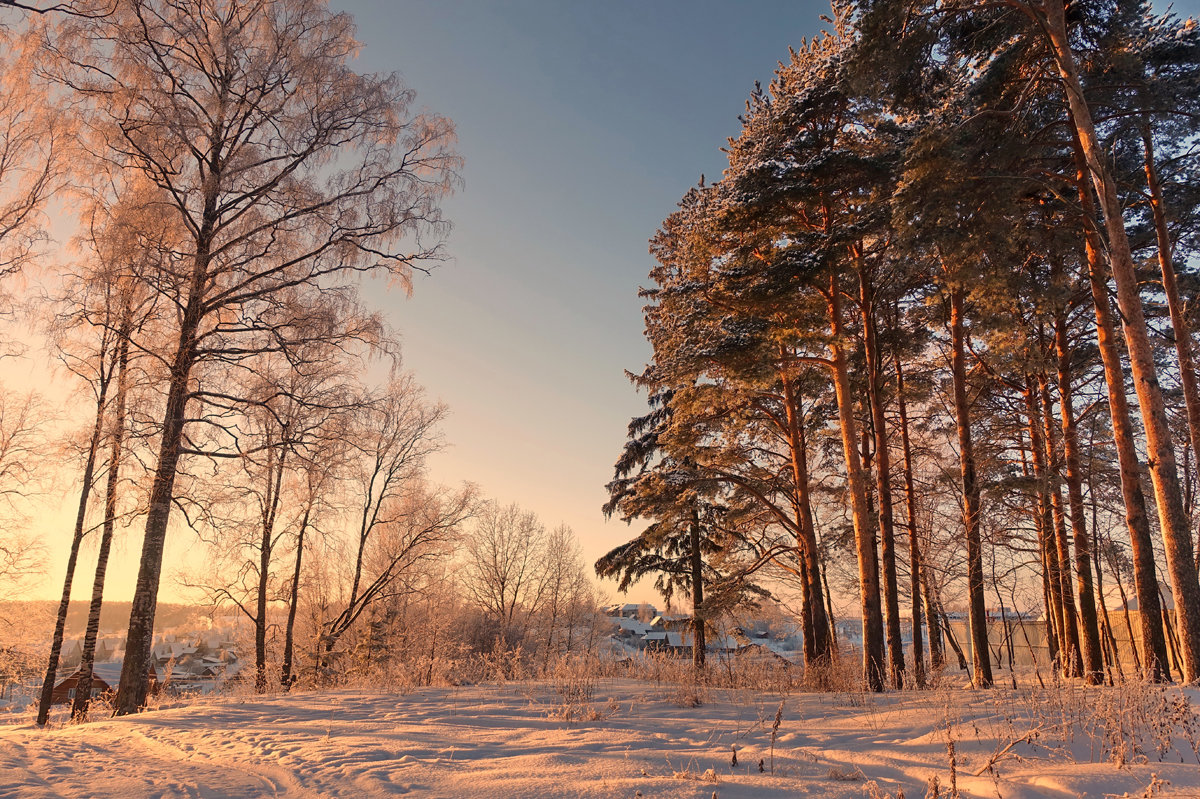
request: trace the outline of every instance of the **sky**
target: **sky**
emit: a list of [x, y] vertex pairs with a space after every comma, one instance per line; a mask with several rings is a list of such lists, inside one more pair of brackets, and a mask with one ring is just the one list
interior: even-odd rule
[[[701, 173], [718, 178], [725, 164], [721, 146], [740, 129], [738, 118], [756, 81], [767, 83], [790, 47], [819, 31], [822, 0], [470, 0], [331, 0], [331, 7], [354, 15], [363, 47], [356, 66], [363, 71], [396, 72], [417, 94], [417, 106], [455, 121], [465, 186], [443, 206], [454, 227], [447, 243], [448, 262], [417, 280], [412, 298], [371, 285], [368, 292], [402, 337], [404, 364], [452, 412], [444, 428], [450, 447], [431, 461], [433, 477], [444, 484], [472, 480], [487, 496], [535, 511], [549, 527], [565, 523], [576, 532], [587, 564], [637, 532], [618, 520], [606, 521], [600, 511], [630, 417], [644, 413], [646, 401], [625, 378], [625, 370], [639, 371], [649, 357], [637, 292], [652, 265], [646, 242]], [[39, 594], [49, 598], [60, 593], [74, 493], [69, 490], [41, 522], [64, 531]], [[141, 544], [132, 540], [119, 544], [108, 593], [116, 600], [130, 597]], [[168, 543], [168, 562], [182, 560], [196, 539], [179, 529]], [[652, 586], [644, 582], [628, 595], [635, 601], [654, 601]], [[1200, 0], [1174, 4], [1180, 15], [1200, 13]], [[163, 582], [163, 601], [183, 598], [167, 580]], [[77, 580], [77, 597], [85, 597], [90, 580]], [[615, 583], [602, 585], [616, 600]]]
[[[446, 483], [468, 478], [500, 502], [516, 502], [537, 513], [549, 527], [565, 522], [577, 533], [587, 564], [637, 533], [620, 521], [605, 521], [600, 508], [631, 417], [645, 412], [645, 400], [625, 378], [625, 370], [639, 371], [649, 357], [637, 293], [652, 266], [646, 243], [685, 191], [703, 174], [719, 176], [725, 160], [720, 148], [739, 128], [738, 116], [757, 79], [768, 83], [778, 60], [820, 25], [821, 2], [534, 1], [494, 2], [347, 0], [332, 4], [354, 15], [363, 45], [360, 68], [396, 72], [417, 92], [418, 104], [455, 121], [466, 187], [445, 206], [455, 226], [446, 247], [453, 260], [417, 283], [411, 300], [394, 293], [380, 302], [403, 337], [404, 365], [452, 410], [444, 429], [451, 448], [433, 460], [434, 477]], [[648, 582], [630, 592], [639, 601], [656, 598]]]

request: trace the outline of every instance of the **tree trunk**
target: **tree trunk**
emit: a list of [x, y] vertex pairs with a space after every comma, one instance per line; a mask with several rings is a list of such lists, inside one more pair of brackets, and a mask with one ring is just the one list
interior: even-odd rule
[[1134, 561], [1134, 586], [1139, 608], [1139, 629], [1147, 679], [1156, 682], [1170, 679], [1167, 670], [1167, 648], [1161, 618], [1157, 569], [1141, 478], [1141, 468], [1125, 385], [1125, 378], [1108, 291], [1108, 278], [1103, 256], [1104, 246], [1094, 225], [1096, 212], [1086, 177], [1087, 168], [1081, 148], [1076, 139], [1076, 188], [1083, 214], [1084, 243], [1089, 283], [1097, 322], [1096, 333], [1103, 366], [1120, 476], [1126, 523]]
[[828, 663], [831, 656], [831, 643], [829, 633], [829, 621], [825, 608], [820, 575], [819, 554], [811, 505], [811, 497], [807, 459], [807, 445], [803, 421], [790, 376], [784, 370], [781, 374], [783, 387], [792, 467], [801, 536], [798, 542], [804, 567], [806, 610], [811, 622], [811, 640], [807, 628], [804, 643], [805, 665], [810, 667], [820, 663]]
[[993, 686], [993, 680], [989, 650], [983, 579], [982, 550], [980, 527], [980, 493], [977, 481], [966, 382], [964, 312], [965, 297], [962, 287], [955, 285], [950, 291], [951, 307], [950, 325], [951, 329], [953, 395], [960, 454], [961, 483], [963, 494], [963, 518], [967, 549], [969, 612], [972, 652], [974, 664], [973, 683], [975, 687], [985, 688]]
[[1056, 452], [1052, 403], [1047, 375], [1043, 372], [1038, 377], [1041, 398], [1048, 481], [1047, 490], [1049, 494], [1053, 515], [1054, 544], [1059, 567], [1058, 572], [1062, 604], [1062, 636], [1060, 643], [1062, 647], [1064, 676], [1074, 677], [1083, 675], [1082, 647], [1080, 642], [1078, 613], [1071, 583], [1071, 553], [1066, 528], [1066, 516], [1061, 493], [1058, 483], [1060, 479], [1060, 463]]
[[59, 664], [74, 575], [81, 543], [86, 533], [85, 528], [86, 517], [103, 428], [108, 391], [111, 375], [104, 376], [104, 361], [107, 354], [102, 350], [100, 357], [100, 382], [97, 396], [95, 420], [87, 454], [72, 540], [60, 602], [57, 613], [47, 668], [40, 696], [36, 720], [37, 726], [44, 726], [48, 721]]
[[305, 538], [312, 511], [312, 497], [310, 497], [297, 534], [295, 563], [290, 588], [288, 613], [285, 629], [285, 638], [281, 670], [281, 687], [285, 692], [289, 691], [295, 681], [293, 673], [294, 643], [294, 626], [297, 610]]
[[133, 331], [128, 314], [123, 322], [117, 357], [117, 388], [111, 422], [109, 462], [105, 496], [105, 509], [102, 536], [100, 543], [81, 661], [71, 716], [76, 719], [86, 719], [89, 709], [92, 689], [95, 648], [97, 643], [107, 566], [114, 534], [120, 470], [125, 431], [128, 378], [129, 337]]
[[832, 593], [829, 588], [827, 572], [823, 567], [820, 571], [820, 577], [824, 590], [824, 594], [826, 605], [825, 609], [827, 618], [829, 623], [829, 637], [831, 645], [831, 654], [836, 657], [839, 651], [839, 647], [838, 636], [836, 626], [836, 618], [832, 604]]
[[897, 689], [903, 689], [904, 656], [899, 617], [898, 583], [895, 551], [894, 516], [890, 477], [890, 462], [880, 376], [880, 359], [873, 292], [866, 266], [860, 263], [859, 273], [861, 314], [863, 323], [864, 356], [867, 364], [867, 392], [873, 430], [876, 456], [876, 486], [879, 502], [879, 527], [881, 547], [883, 587], [889, 676], [891, 684]]
[[201, 231], [188, 291], [188, 302], [182, 316], [176, 348], [171, 363], [158, 458], [151, 490], [142, 550], [126, 641], [126, 651], [114, 706], [114, 715], [119, 716], [139, 712], [145, 705], [149, 690], [149, 679], [152, 662], [153, 632], [166, 535], [172, 506], [175, 479], [182, 446], [187, 407], [191, 394], [191, 372], [196, 360], [197, 335], [204, 312], [203, 299], [210, 257], [207, 247], [216, 218], [216, 189], [209, 189], [205, 202], [204, 223]]
[[1075, 552], [1076, 579], [1078, 584], [1080, 619], [1082, 630], [1084, 677], [1089, 684], [1101, 684], [1103, 680], [1103, 660], [1091, 566], [1091, 541], [1086, 522], [1080, 470], [1080, 459], [1077, 427], [1073, 409], [1071, 351], [1068, 336], [1066, 310], [1058, 309], [1055, 320], [1055, 339], [1060, 409], [1069, 513]]
[[1197, 382], [1191, 331], [1186, 319], [1184, 305], [1180, 297], [1173, 260], [1173, 248], [1168, 227], [1163, 197], [1157, 173], [1149, 119], [1143, 119], [1141, 130], [1144, 158], [1144, 167], [1155, 229], [1158, 260], [1162, 277], [1162, 284], [1171, 320], [1188, 425], [1191, 448], [1194, 453], [1200, 451], [1200, 388]]
[[692, 625], [693, 637], [693, 667], [698, 672], [702, 671], [705, 664], [705, 652], [706, 648], [705, 633], [703, 562], [701, 550], [701, 532], [698, 512], [694, 510], [689, 532], [690, 560], [693, 607]]
[[827, 298], [831, 329], [830, 350], [833, 366], [833, 375], [850, 499], [858, 565], [863, 632], [863, 660], [864, 679], [871, 691], [883, 691], [885, 687], [884, 635], [880, 595], [878, 562], [875, 537], [867, 505], [866, 487], [859, 453], [857, 447], [858, 432], [853, 410], [854, 400], [849, 378], [844, 342], [846, 334], [842, 317], [840, 290], [836, 275], [831, 277]]
[[916, 500], [908, 419], [904, 389], [902, 360], [898, 350], [893, 353], [897, 379], [897, 397], [903, 458], [903, 469], [910, 555], [910, 583], [913, 648], [912, 654], [914, 684], [919, 689], [925, 687], [924, 651], [922, 629], [922, 585], [921, 576], [922, 566], [916, 519]]
[[[1111, 654], [1111, 662], [1117, 672], [1118, 677], [1123, 681], [1124, 677], [1123, 669], [1120, 659], [1120, 650], [1113, 631], [1110, 615], [1107, 609], [1107, 603], [1104, 599], [1104, 588], [1101, 564], [1098, 551], [1094, 549], [1093, 556], [1096, 579], [1097, 594], [1100, 599], [1101, 623], [1103, 633], [1107, 638], [1107, 644]], [[1136, 650], [1136, 642], [1131, 639], [1131, 644]], [[1110, 674], [1108, 683], [1112, 684], [1112, 678]], [[1096, 529], [1094, 524], [1092, 530]]]
[[930, 656], [930, 664], [931, 670], [935, 675], [941, 672], [945, 666], [945, 657], [942, 634], [938, 620], [938, 614], [931, 587], [928, 569], [921, 568], [925, 617], [927, 622]]
[[1082, 89], [1066, 26], [1064, 0], [1046, 0], [1043, 6], [1046, 22], [1044, 30], [1052, 45], [1080, 144], [1103, 214], [1130, 364], [1146, 434], [1148, 458], [1181, 635], [1182, 672], [1186, 683], [1200, 678], [1200, 591], [1189, 526], [1184, 510], [1172, 439], [1143, 308], [1124, 220], [1120, 199]]
[[[1059, 664], [1062, 623], [1062, 606], [1056, 549], [1052, 543], [1050, 508], [1046, 487], [1045, 450], [1042, 439], [1038, 401], [1034, 392], [1032, 376], [1026, 374], [1023, 392], [1030, 443], [1030, 457], [1036, 489], [1036, 505], [1034, 516], [1042, 568], [1042, 580], [1045, 609], [1044, 618], [1048, 655], [1051, 663]], [[1022, 451], [1024, 474], [1029, 475]]]
[[273, 445], [267, 449], [266, 493], [263, 500], [261, 537], [259, 547], [259, 567], [256, 597], [255, 639], [255, 692], [261, 694], [266, 692], [268, 681], [267, 669], [266, 636], [270, 567], [274, 546], [274, 531], [286, 463], [288, 431], [285, 425], [281, 427], [277, 451]]

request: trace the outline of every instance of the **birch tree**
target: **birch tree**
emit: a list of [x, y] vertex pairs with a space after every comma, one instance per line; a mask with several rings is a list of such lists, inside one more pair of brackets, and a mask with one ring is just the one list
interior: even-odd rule
[[149, 282], [176, 310], [173, 330], [152, 348], [170, 374], [116, 714], [135, 713], [145, 702], [157, 594], [180, 459], [195, 455], [193, 427], [205, 421], [204, 407], [222, 399], [222, 366], [263, 350], [289, 351], [294, 317], [304, 315], [303, 290], [353, 293], [353, 280], [363, 274], [384, 274], [402, 282], [438, 257], [445, 227], [438, 201], [455, 185], [458, 160], [451, 150], [452, 126], [442, 117], [412, 113], [413, 93], [394, 75], [361, 75], [348, 65], [357, 47], [350, 17], [332, 13], [318, 0], [183, 3], [170, 0], [125, 0], [100, 19], [66, 20], [47, 40], [54, 76], [83, 102], [84, 142], [90, 157], [143, 176], [162, 191], [187, 238], [178, 258]]

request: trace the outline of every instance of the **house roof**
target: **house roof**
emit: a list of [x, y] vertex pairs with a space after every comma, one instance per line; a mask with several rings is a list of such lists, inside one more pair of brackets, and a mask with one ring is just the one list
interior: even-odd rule
[[620, 627], [623, 630], [642, 634], [646, 632], [650, 629], [650, 625], [635, 618], [618, 617], [612, 619], [613, 623]]

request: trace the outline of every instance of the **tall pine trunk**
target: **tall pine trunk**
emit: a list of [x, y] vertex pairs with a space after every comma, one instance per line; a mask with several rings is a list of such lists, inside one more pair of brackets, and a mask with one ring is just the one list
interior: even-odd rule
[[696, 672], [701, 671], [705, 664], [706, 639], [705, 634], [703, 559], [701, 549], [701, 528], [698, 511], [693, 510], [691, 523], [689, 529], [690, 569], [693, 609], [692, 621], [693, 643], [693, 666]]
[[1037, 488], [1037, 507], [1036, 516], [1038, 535], [1038, 546], [1042, 552], [1042, 580], [1046, 601], [1046, 642], [1050, 651], [1050, 660], [1062, 664], [1064, 651], [1068, 643], [1063, 641], [1064, 630], [1061, 564], [1058, 560], [1058, 549], [1055, 541], [1054, 522], [1050, 514], [1050, 483], [1049, 470], [1046, 466], [1046, 449], [1040, 402], [1030, 373], [1025, 375], [1025, 415], [1030, 431], [1030, 458], [1033, 463], [1033, 481]]
[[828, 616], [825, 609], [820, 573], [819, 554], [811, 505], [811, 494], [807, 461], [807, 444], [797, 396], [790, 377], [785, 370], [781, 373], [793, 477], [798, 508], [798, 519], [801, 535], [798, 543], [803, 563], [805, 610], [807, 618], [804, 646], [805, 665], [809, 667], [822, 663], [828, 664], [832, 656]]
[[879, 501], [879, 524], [882, 564], [882, 572], [889, 676], [891, 684], [898, 689], [903, 688], [904, 658], [899, 615], [898, 584], [896, 563], [893, 502], [890, 481], [890, 462], [880, 376], [880, 360], [873, 290], [866, 266], [860, 263], [859, 272], [861, 313], [863, 325], [864, 354], [867, 367], [867, 396], [874, 435], [876, 468], [876, 489]]
[[1200, 452], [1200, 389], [1197, 380], [1191, 333], [1185, 314], [1185, 308], [1179, 292], [1173, 260], [1173, 248], [1168, 227], [1164, 202], [1155, 162], [1152, 133], [1148, 119], [1144, 119], [1140, 130], [1143, 144], [1144, 168], [1155, 230], [1158, 262], [1173, 332], [1188, 425], [1191, 448], [1193, 452]]
[[1047, 374], [1043, 372], [1038, 376], [1048, 478], [1047, 488], [1053, 514], [1053, 537], [1058, 563], [1059, 588], [1062, 604], [1062, 659], [1064, 676], [1073, 677], [1083, 675], [1082, 645], [1080, 641], [1078, 613], [1071, 581], [1071, 556], [1066, 527], [1066, 514], [1059, 485], [1061, 474], [1060, 463], [1057, 453], [1052, 401]]
[[1075, 130], [1102, 210], [1131, 369], [1146, 434], [1148, 459], [1177, 613], [1184, 680], [1191, 683], [1200, 677], [1200, 589], [1188, 521], [1184, 511], [1182, 490], [1178, 477], [1172, 438], [1158, 377], [1153, 350], [1139, 292], [1139, 288], [1117, 188], [1085, 98], [1067, 32], [1064, 0], [1046, 0], [1043, 6], [1046, 24], [1044, 29], [1053, 48]]
[[1073, 538], [1083, 650], [1084, 676], [1089, 684], [1103, 683], [1103, 661], [1091, 564], [1091, 542], [1085, 516], [1077, 426], [1074, 415], [1071, 359], [1072, 355], [1068, 337], [1066, 310], [1060, 308], [1055, 315], [1055, 343], [1057, 358], [1057, 374], [1064, 456], [1064, 475], [1068, 493], [1068, 506]]
[[[1123, 668], [1120, 661], [1120, 651], [1115, 638], [1105, 596], [1104, 576], [1100, 554], [1101, 545], [1098, 518], [1098, 501], [1094, 479], [1095, 474], [1094, 465], [1089, 458], [1087, 477], [1089, 489], [1092, 545], [1091, 556], [1096, 579], [1096, 593], [1102, 620], [1102, 631], [1106, 638], [1106, 643], [1111, 654], [1111, 663], [1115, 666], [1119, 679], [1124, 682]], [[1089, 448], [1094, 453], [1095, 443], [1095, 423], [1090, 427]], [[1131, 633], [1130, 640], [1136, 659], [1136, 644]], [[1108, 682], [1112, 685], [1112, 678], [1110, 673]]]
[[1081, 146], [1075, 141], [1076, 187], [1083, 214], [1084, 245], [1089, 285], [1096, 317], [1096, 336], [1103, 366], [1118, 462], [1125, 516], [1134, 561], [1134, 586], [1139, 608], [1139, 631], [1146, 677], [1154, 682], [1169, 681], [1166, 641], [1162, 623], [1156, 562], [1141, 479], [1141, 468], [1125, 385], [1125, 377], [1108, 290], [1108, 275], [1103, 255], [1104, 247], [1094, 223], [1097, 217], [1087, 179], [1087, 169]]
[[835, 390], [851, 506], [858, 564], [863, 633], [863, 660], [864, 680], [871, 691], [883, 691], [885, 687], [884, 635], [880, 594], [878, 559], [874, 532], [867, 503], [867, 491], [859, 452], [857, 422], [854, 415], [854, 397], [850, 384], [845, 347], [846, 334], [841, 305], [841, 293], [836, 274], [830, 278], [829, 291], [827, 297], [831, 331], [830, 349]]
[[980, 524], [980, 491], [977, 479], [967, 394], [964, 316], [965, 296], [961, 286], [953, 285], [950, 291], [951, 367], [954, 406], [959, 447], [964, 529], [967, 549], [969, 620], [974, 668], [972, 676], [974, 687], [985, 688], [993, 685], [988, 639], [984, 589]]
[[924, 611], [927, 626], [930, 654], [930, 667], [932, 672], [936, 677], [945, 667], [945, 654], [942, 633], [938, 614], [931, 587], [931, 580], [928, 568], [922, 568], [921, 577]]
[[897, 398], [903, 458], [903, 470], [910, 555], [910, 584], [913, 651], [913, 675], [916, 688], [925, 688], [924, 651], [922, 629], [922, 583], [921, 579], [922, 565], [916, 518], [916, 500], [908, 419], [904, 388], [902, 360], [898, 349], [893, 353], [897, 379]]
[[[1023, 392], [1030, 445], [1029, 459], [1032, 463], [1035, 491], [1035, 507], [1033, 513], [1038, 542], [1045, 611], [1044, 615], [1045, 633], [1049, 658], [1052, 663], [1059, 663], [1062, 622], [1062, 606], [1056, 549], [1052, 546], [1049, 502], [1046, 491], [1046, 479], [1044, 461], [1044, 449], [1040, 429], [1040, 416], [1033, 386], [1033, 377], [1026, 374]], [[1025, 458], [1024, 437], [1021, 438], [1023, 473], [1028, 477], [1030, 468]]]

